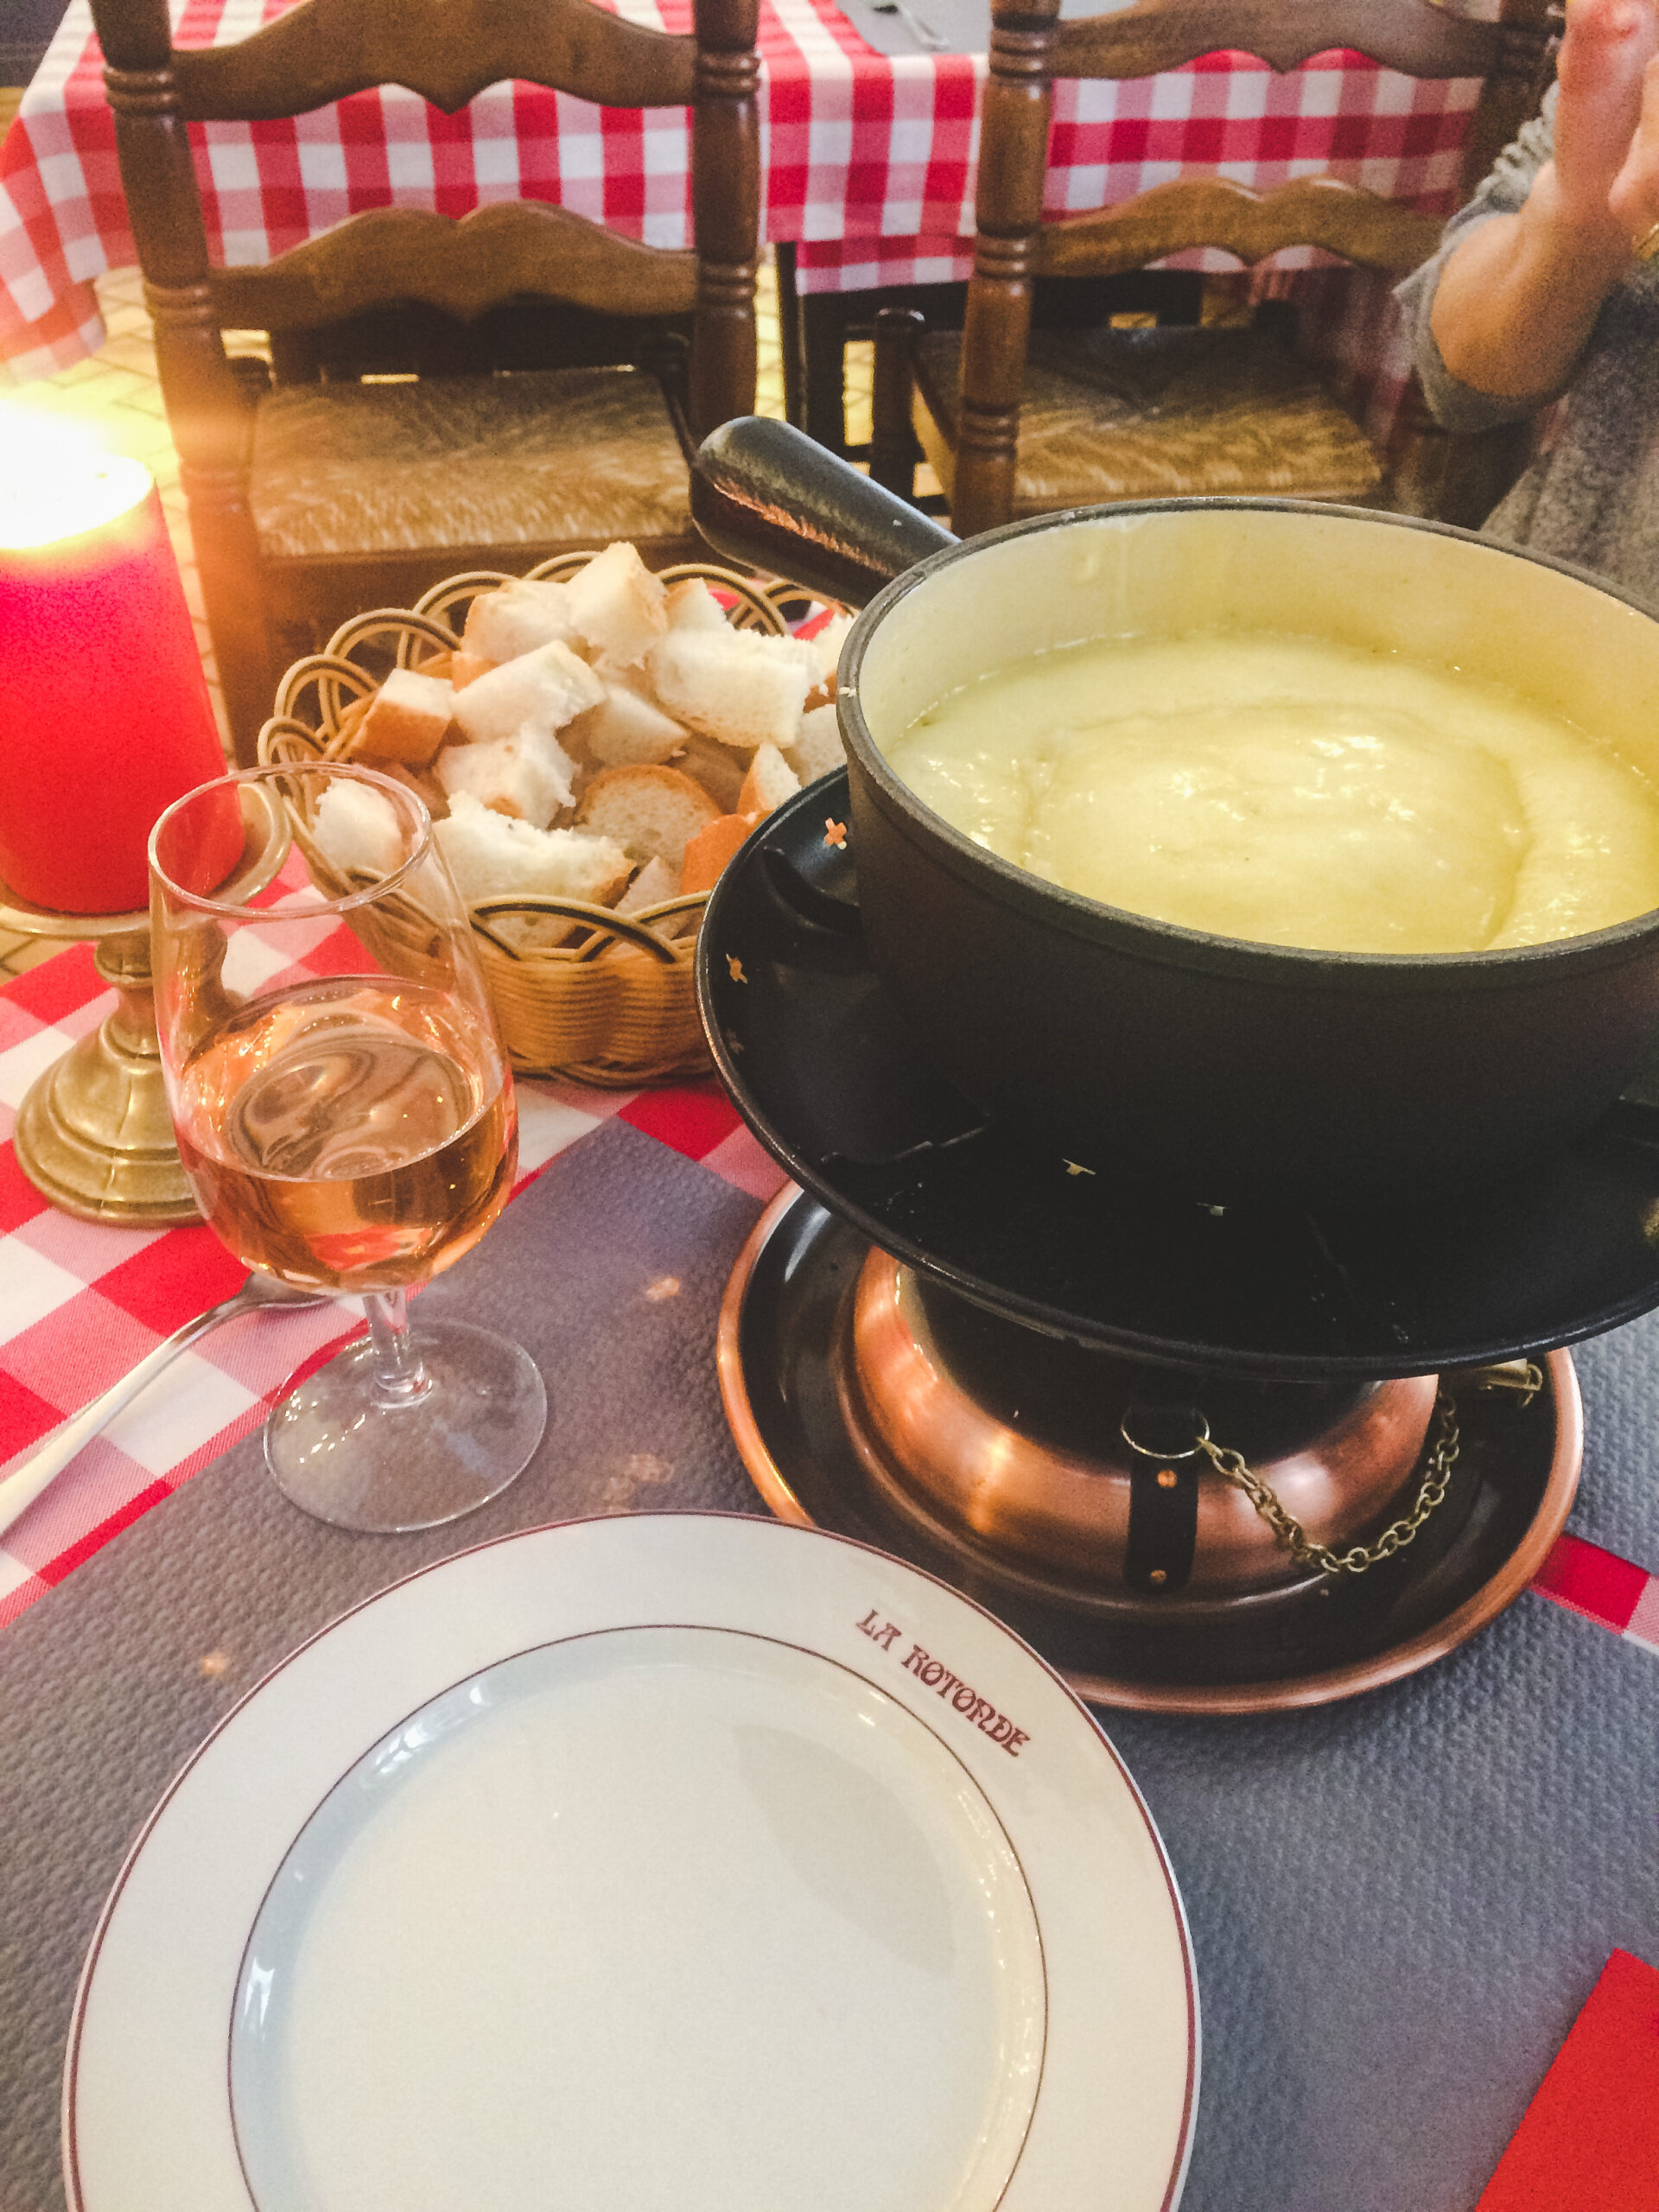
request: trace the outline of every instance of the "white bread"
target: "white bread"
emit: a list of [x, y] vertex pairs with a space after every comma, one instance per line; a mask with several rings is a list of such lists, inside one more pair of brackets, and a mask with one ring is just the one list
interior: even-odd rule
[[756, 817], [736, 812], [721, 817], [688, 842], [682, 869], [681, 887], [683, 893], [711, 890], [727, 864], [755, 826]]
[[556, 582], [514, 580], [472, 600], [462, 637], [466, 652], [500, 664], [556, 641], [574, 646], [581, 636], [570, 611], [568, 585]]
[[852, 626], [850, 617], [844, 613], [837, 613], [807, 641], [816, 656], [821, 683], [833, 699], [841, 652]]
[[453, 719], [454, 690], [450, 681], [399, 667], [386, 677], [358, 724], [352, 747], [352, 757], [365, 762], [397, 761], [416, 768], [428, 766], [438, 752]]
[[734, 630], [728, 626], [720, 633], [686, 629], [671, 632], [651, 652], [649, 666], [655, 695], [669, 713], [729, 747], [751, 752], [765, 742], [785, 747], [793, 743], [798, 733], [804, 701], [817, 674], [810, 648], [792, 639]]
[[666, 588], [645, 565], [633, 544], [617, 541], [573, 575], [568, 587], [572, 623], [591, 649], [618, 670], [637, 664], [667, 629]]
[[582, 923], [550, 913], [506, 912], [488, 917], [488, 929], [522, 953], [554, 949], [585, 926]]
[[561, 808], [572, 804], [575, 764], [553, 734], [526, 726], [517, 736], [481, 744], [448, 746], [438, 757], [435, 773], [448, 798], [466, 792], [496, 811], [545, 830]]
[[340, 871], [382, 877], [392, 873], [408, 855], [393, 804], [384, 793], [365, 784], [342, 776], [328, 783], [319, 803], [313, 833], [324, 855]]
[[654, 856], [646, 862], [616, 905], [616, 912], [631, 914], [677, 896], [680, 890], [679, 871], [664, 860]]
[[480, 744], [515, 736], [526, 728], [550, 735], [604, 700], [601, 679], [566, 645], [555, 641], [505, 663], [473, 682], [454, 697], [454, 721], [466, 739]]
[[577, 816], [577, 823], [613, 839], [637, 858], [659, 858], [676, 868], [681, 865], [688, 840], [718, 817], [718, 805], [696, 782], [673, 768], [640, 765], [604, 770], [585, 788]]
[[617, 895], [629, 872], [627, 855], [611, 838], [577, 829], [539, 830], [489, 810], [471, 795], [461, 791], [453, 798], [448, 819], [435, 824], [435, 835], [463, 897], [470, 901], [518, 893], [538, 893], [604, 905]]
[[459, 691], [480, 677], [490, 672], [498, 664], [494, 661], [473, 653], [463, 647], [456, 650], [450, 655], [450, 678], [454, 690]]
[[738, 811], [738, 798], [747, 770], [749, 755], [737, 753], [698, 732], [689, 732], [671, 763], [700, 784], [715, 801], [722, 812]]
[[448, 810], [447, 797], [433, 770], [413, 771], [397, 763], [388, 763], [379, 767], [378, 772], [397, 782], [414, 795], [436, 820], [443, 818]]
[[833, 702], [809, 709], [803, 716], [799, 734], [785, 756], [804, 785], [844, 765], [846, 756], [839, 728], [837, 708]]
[[683, 727], [632, 686], [607, 682], [605, 701], [584, 717], [572, 734], [593, 760], [603, 766], [664, 763], [682, 746], [687, 734]]
[[703, 579], [692, 577], [683, 579], [668, 589], [665, 607], [667, 624], [671, 630], [684, 628], [718, 631], [727, 627], [726, 613]]
[[801, 788], [799, 778], [776, 747], [764, 744], [755, 752], [740, 793], [737, 811], [745, 814], [766, 814]]

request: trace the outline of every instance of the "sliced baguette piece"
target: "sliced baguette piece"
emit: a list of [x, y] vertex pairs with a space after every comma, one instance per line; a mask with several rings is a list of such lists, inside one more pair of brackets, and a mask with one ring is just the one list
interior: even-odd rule
[[400, 668], [387, 676], [358, 725], [351, 748], [353, 759], [369, 764], [396, 761], [415, 768], [428, 766], [438, 752], [453, 721], [454, 690], [451, 681]]
[[804, 702], [817, 675], [810, 649], [791, 638], [732, 630], [728, 625], [721, 633], [685, 629], [671, 632], [651, 652], [649, 666], [653, 690], [664, 708], [692, 728], [747, 753], [767, 742], [784, 748], [798, 735]]
[[572, 576], [568, 587], [573, 625], [590, 648], [613, 666], [621, 670], [637, 664], [667, 630], [666, 588], [645, 566], [632, 543], [617, 541]]
[[678, 869], [689, 839], [719, 817], [718, 805], [697, 783], [674, 768], [645, 764], [603, 770], [585, 788], [577, 815], [577, 825], [608, 836], [639, 859], [657, 858]]
[[800, 779], [779, 750], [772, 745], [763, 745], [755, 752], [740, 793], [737, 811], [746, 815], [763, 815], [770, 812], [800, 788]]
[[473, 682], [454, 697], [454, 720], [465, 738], [478, 744], [515, 736], [527, 728], [550, 735], [604, 701], [601, 679], [566, 645], [555, 641], [505, 663]]
[[574, 804], [575, 764], [555, 735], [527, 726], [517, 736], [482, 744], [452, 745], [439, 754], [435, 772], [448, 798], [465, 791], [497, 812], [545, 830], [560, 810]]
[[472, 600], [463, 632], [464, 651], [499, 664], [555, 641], [575, 646], [581, 636], [570, 610], [569, 587], [558, 582], [514, 580]]
[[486, 807], [470, 793], [459, 792], [451, 799], [449, 817], [435, 825], [435, 835], [463, 897], [470, 901], [518, 893], [537, 893], [605, 905], [619, 893], [630, 873], [627, 855], [611, 838], [579, 829], [539, 830]]
[[665, 607], [666, 620], [670, 629], [683, 628], [717, 631], [728, 626], [726, 613], [704, 580], [697, 577], [684, 578], [668, 588]]
[[683, 743], [687, 734], [683, 727], [632, 686], [607, 681], [605, 701], [584, 717], [573, 734], [593, 760], [604, 767], [665, 763]]
[[699, 783], [716, 802], [721, 812], [738, 811], [738, 801], [750, 756], [741, 753], [698, 732], [688, 732], [671, 764]]
[[803, 716], [799, 735], [785, 756], [804, 785], [845, 765], [846, 755], [839, 728], [837, 707], [832, 702], [809, 709]]
[[357, 873], [381, 878], [391, 874], [402, 863], [406, 850], [392, 803], [372, 785], [341, 777], [327, 785], [318, 805], [312, 835], [327, 858], [343, 873]]
[[685, 893], [712, 890], [727, 864], [753, 830], [759, 818], [738, 812], [721, 817], [688, 842], [682, 869], [681, 889]]

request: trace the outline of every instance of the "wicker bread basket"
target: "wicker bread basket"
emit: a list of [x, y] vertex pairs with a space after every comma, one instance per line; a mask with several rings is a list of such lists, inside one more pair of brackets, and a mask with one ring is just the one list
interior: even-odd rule
[[[710, 1065], [696, 1007], [693, 976], [696, 928], [709, 894], [696, 892], [624, 916], [601, 907], [539, 895], [481, 899], [470, 907], [479, 952], [497, 1022], [513, 1067], [521, 1073], [557, 1074], [598, 1086], [628, 1088], [671, 1082], [707, 1071]], [[273, 716], [260, 731], [259, 757], [267, 766], [348, 755], [356, 725], [379, 683], [394, 665], [441, 677], [461, 639], [452, 613], [511, 579], [499, 572], [479, 570], [435, 585], [412, 609], [367, 612], [340, 627], [323, 652], [294, 664], [278, 686]], [[763, 583], [715, 564], [686, 563], [660, 571], [664, 583], [699, 577], [731, 601], [728, 619], [736, 626], [783, 634], [790, 626], [785, 610], [811, 604], [795, 586]], [[512, 941], [514, 917], [561, 916], [579, 926], [557, 946], [525, 950]], [[296, 819], [293, 829], [317, 882], [333, 895], [354, 887], [315, 847], [308, 821]], [[556, 556], [526, 572], [531, 580], [566, 579], [594, 556], [580, 552]], [[426, 934], [421, 916], [392, 912], [381, 925]]]

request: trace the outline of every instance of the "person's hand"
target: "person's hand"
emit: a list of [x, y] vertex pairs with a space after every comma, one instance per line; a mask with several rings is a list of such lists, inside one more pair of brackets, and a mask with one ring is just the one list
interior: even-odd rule
[[[1616, 223], [1628, 242], [1643, 234], [1659, 214], [1659, 111], [1653, 120], [1654, 143], [1643, 162], [1639, 178], [1624, 176], [1637, 151], [1635, 143], [1643, 114], [1644, 76], [1659, 51], [1659, 14], [1652, 0], [1570, 0], [1557, 71], [1559, 89], [1554, 125], [1554, 166], [1561, 212], [1592, 233]], [[1649, 194], [1654, 203], [1650, 213], [1643, 213]]]
[[1638, 123], [1624, 159], [1609, 194], [1609, 209], [1634, 247], [1659, 228], [1659, 60], [1649, 60], [1645, 69]]

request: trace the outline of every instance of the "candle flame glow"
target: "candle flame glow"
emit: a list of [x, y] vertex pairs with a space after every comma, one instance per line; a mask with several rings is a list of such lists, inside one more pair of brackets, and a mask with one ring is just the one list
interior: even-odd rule
[[80, 536], [129, 512], [146, 499], [153, 484], [149, 471], [135, 459], [110, 453], [84, 428], [48, 415], [12, 406], [0, 407], [0, 550], [28, 550]]

